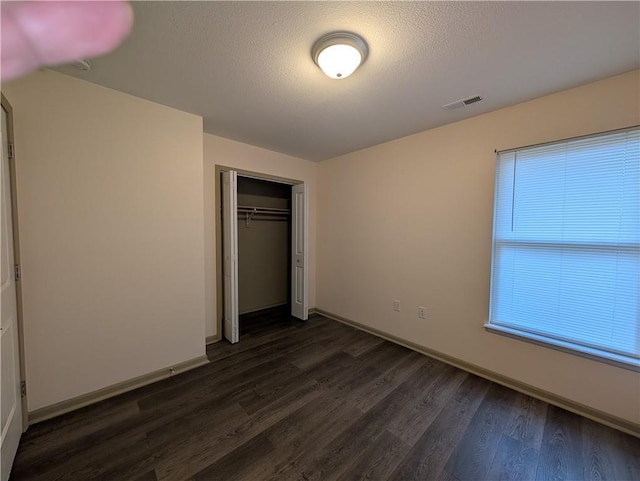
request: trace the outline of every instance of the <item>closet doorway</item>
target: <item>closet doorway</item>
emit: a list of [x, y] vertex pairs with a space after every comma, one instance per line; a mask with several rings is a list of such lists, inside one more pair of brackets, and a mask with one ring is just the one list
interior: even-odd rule
[[217, 176], [219, 180], [222, 230], [218, 247], [218, 259], [222, 269], [222, 309], [217, 309], [223, 320], [218, 327], [229, 342], [234, 343], [240, 341], [240, 315], [280, 306], [288, 306], [291, 316], [304, 320], [308, 319], [307, 288], [307, 205], [306, 185], [302, 182], [220, 167]]

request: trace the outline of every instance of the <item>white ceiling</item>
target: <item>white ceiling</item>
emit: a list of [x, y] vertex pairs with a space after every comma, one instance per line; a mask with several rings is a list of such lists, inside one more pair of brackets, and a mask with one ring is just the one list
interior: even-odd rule
[[[202, 116], [206, 132], [311, 160], [322, 160], [554, 92], [624, 72], [640, 67], [640, 2], [175, 2], [133, 2], [135, 25], [131, 37], [115, 53], [93, 60], [93, 68], [87, 73], [66, 65], [57, 70], [89, 81]], [[310, 58], [311, 46], [320, 36], [338, 29], [359, 33], [369, 44], [370, 56], [356, 73], [343, 81], [326, 78]], [[486, 98], [482, 102], [454, 111], [444, 111], [440, 105], [478, 93]]]

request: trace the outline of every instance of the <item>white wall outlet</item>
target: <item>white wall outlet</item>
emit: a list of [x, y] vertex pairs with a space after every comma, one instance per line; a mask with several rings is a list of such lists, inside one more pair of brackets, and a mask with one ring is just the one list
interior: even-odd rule
[[393, 310], [397, 312], [400, 312], [400, 301], [398, 300], [394, 300], [393, 303]]
[[418, 310], [418, 317], [421, 319], [426, 319], [427, 317], [427, 311], [426, 307], [420, 306]]

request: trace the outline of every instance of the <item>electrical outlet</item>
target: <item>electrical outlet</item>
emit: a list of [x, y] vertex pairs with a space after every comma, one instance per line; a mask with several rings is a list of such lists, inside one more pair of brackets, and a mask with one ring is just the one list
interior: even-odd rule
[[426, 319], [427, 317], [427, 311], [426, 307], [420, 306], [418, 310], [418, 317], [421, 319]]
[[393, 310], [397, 312], [400, 312], [400, 301], [398, 300], [394, 300], [393, 303]]

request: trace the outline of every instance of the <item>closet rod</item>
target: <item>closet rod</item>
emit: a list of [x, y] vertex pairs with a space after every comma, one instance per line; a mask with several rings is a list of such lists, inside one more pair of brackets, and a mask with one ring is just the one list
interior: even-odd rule
[[275, 214], [289, 214], [291, 210], [287, 209], [272, 208], [264, 207], [238, 206], [238, 212], [249, 213]]
[[280, 209], [276, 208], [260, 207], [238, 206], [237, 210], [238, 214], [243, 213], [245, 214], [245, 224], [248, 229], [250, 222], [256, 214], [261, 215], [259, 214], [277, 217], [287, 217], [290, 213], [289, 209]]

